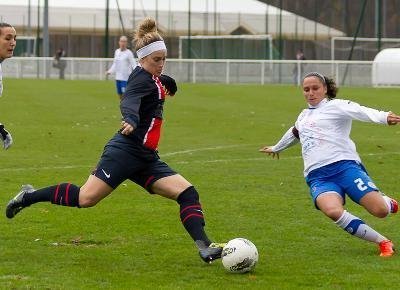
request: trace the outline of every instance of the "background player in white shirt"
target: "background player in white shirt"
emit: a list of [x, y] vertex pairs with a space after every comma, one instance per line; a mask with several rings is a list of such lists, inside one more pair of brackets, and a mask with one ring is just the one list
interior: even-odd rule
[[115, 51], [114, 56], [114, 60], [112, 65], [106, 74], [111, 74], [115, 73], [116, 85], [117, 93], [121, 99], [126, 90], [127, 82], [129, 76], [133, 70], [137, 65], [137, 63], [133, 55], [132, 51], [127, 48], [128, 40], [126, 36], [121, 36], [119, 40], [119, 48]]
[[396, 213], [398, 209], [398, 202], [380, 192], [371, 179], [362, 164], [355, 145], [349, 136], [351, 129], [352, 120], [392, 125], [400, 123], [400, 116], [390, 112], [379, 111], [374, 109], [365, 107], [351, 101], [336, 99], [337, 88], [334, 81], [316, 72], [311, 72], [304, 77], [302, 85], [303, 91], [308, 107], [300, 113], [294, 126], [290, 128], [276, 145], [263, 147], [260, 151], [279, 158], [279, 152], [299, 142], [301, 143], [304, 163], [304, 175], [316, 207], [335, 222], [339, 226], [349, 233], [358, 237], [378, 244], [380, 248], [380, 256], [392, 256], [394, 252], [392, 242], [388, 239], [367, 225], [359, 218], [353, 215], [344, 209], [345, 193], [354, 201], [364, 207], [368, 212], [377, 217], [384, 218], [390, 213]]
[[[7, 23], [0, 22], [0, 97], [3, 91], [2, 74], [2, 70], [1, 65], [4, 60], [13, 56], [13, 52], [15, 48], [16, 44], [16, 31], [14, 27]], [[3, 148], [8, 149], [12, 145], [13, 141], [11, 134], [5, 129], [3, 124], [0, 123], [0, 139], [3, 143]]]

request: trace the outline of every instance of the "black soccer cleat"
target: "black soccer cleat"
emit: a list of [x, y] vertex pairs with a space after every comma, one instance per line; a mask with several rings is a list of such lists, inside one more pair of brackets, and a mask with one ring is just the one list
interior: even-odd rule
[[223, 248], [226, 245], [223, 243], [212, 243], [207, 247], [199, 247], [199, 254], [202, 260], [207, 263], [211, 263], [215, 260], [221, 258], [221, 256]]
[[32, 185], [27, 184], [29, 185], [23, 185], [21, 191], [11, 200], [9, 202], [6, 208], [6, 214], [7, 218], [11, 219], [12, 218], [20, 211], [25, 207], [22, 202], [25, 194], [28, 193], [35, 191], [35, 190]]

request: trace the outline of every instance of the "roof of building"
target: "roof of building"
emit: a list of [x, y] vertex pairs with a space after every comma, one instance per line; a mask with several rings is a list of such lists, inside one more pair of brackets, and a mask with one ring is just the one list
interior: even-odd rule
[[[209, 13], [191, 12], [191, 35], [205, 35], [209, 34], [228, 35], [237, 31], [244, 31], [250, 34], [270, 34], [276, 39], [279, 34], [279, 14], [267, 14], [225, 13]], [[103, 34], [105, 27], [105, 9], [93, 8], [77, 8], [49, 7], [49, 29], [51, 33], [56, 33]], [[344, 36], [343, 32], [324, 25], [290, 13], [284, 13], [282, 17], [282, 35], [286, 38], [309, 39], [327, 39], [333, 36]], [[157, 11], [159, 30], [168, 35], [188, 35], [188, 13], [177, 11]], [[28, 10], [27, 6], [2, 5], [0, 11], [0, 21], [5, 21], [15, 26], [20, 34], [28, 35]], [[125, 29], [131, 29], [146, 16], [156, 17], [155, 11], [149, 11], [144, 15], [145, 11], [121, 10], [121, 15]], [[110, 9], [109, 14], [109, 27], [111, 31], [120, 33], [122, 29], [118, 11]], [[37, 26], [37, 9], [31, 9], [31, 25], [35, 30]], [[43, 20], [43, 8], [39, 19]]]

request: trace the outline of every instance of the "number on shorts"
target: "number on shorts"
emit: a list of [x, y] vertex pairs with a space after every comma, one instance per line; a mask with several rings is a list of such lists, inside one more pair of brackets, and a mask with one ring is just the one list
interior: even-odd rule
[[354, 180], [354, 182], [357, 186], [360, 191], [364, 191], [368, 188], [365, 184], [361, 178], [358, 178]]

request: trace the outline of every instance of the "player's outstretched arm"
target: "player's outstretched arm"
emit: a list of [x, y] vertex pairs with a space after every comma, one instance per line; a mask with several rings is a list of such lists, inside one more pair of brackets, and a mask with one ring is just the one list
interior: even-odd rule
[[260, 149], [259, 148], [259, 152], [265, 153], [271, 156], [273, 157], [271, 158], [273, 158], [277, 157], [275, 158], [279, 159], [279, 152], [274, 152], [273, 150], [273, 146], [266, 146], [264, 147]]
[[399, 123], [400, 123], [400, 116], [395, 114], [396, 113], [390, 112], [389, 113], [387, 119], [388, 126], [389, 125], [395, 125]]
[[13, 143], [13, 140], [11, 134], [5, 129], [4, 125], [0, 123], [0, 138], [3, 143], [3, 147], [4, 149], [8, 149]]
[[270, 155], [272, 155], [273, 158], [277, 157], [278, 160], [279, 158], [279, 153], [284, 150], [298, 143], [299, 141], [299, 133], [295, 126], [290, 127], [287, 131], [278, 142], [278, 143], [273, 146], [266, 146], [260, 149], [259, 148], [259, 152], [266, 153]]

